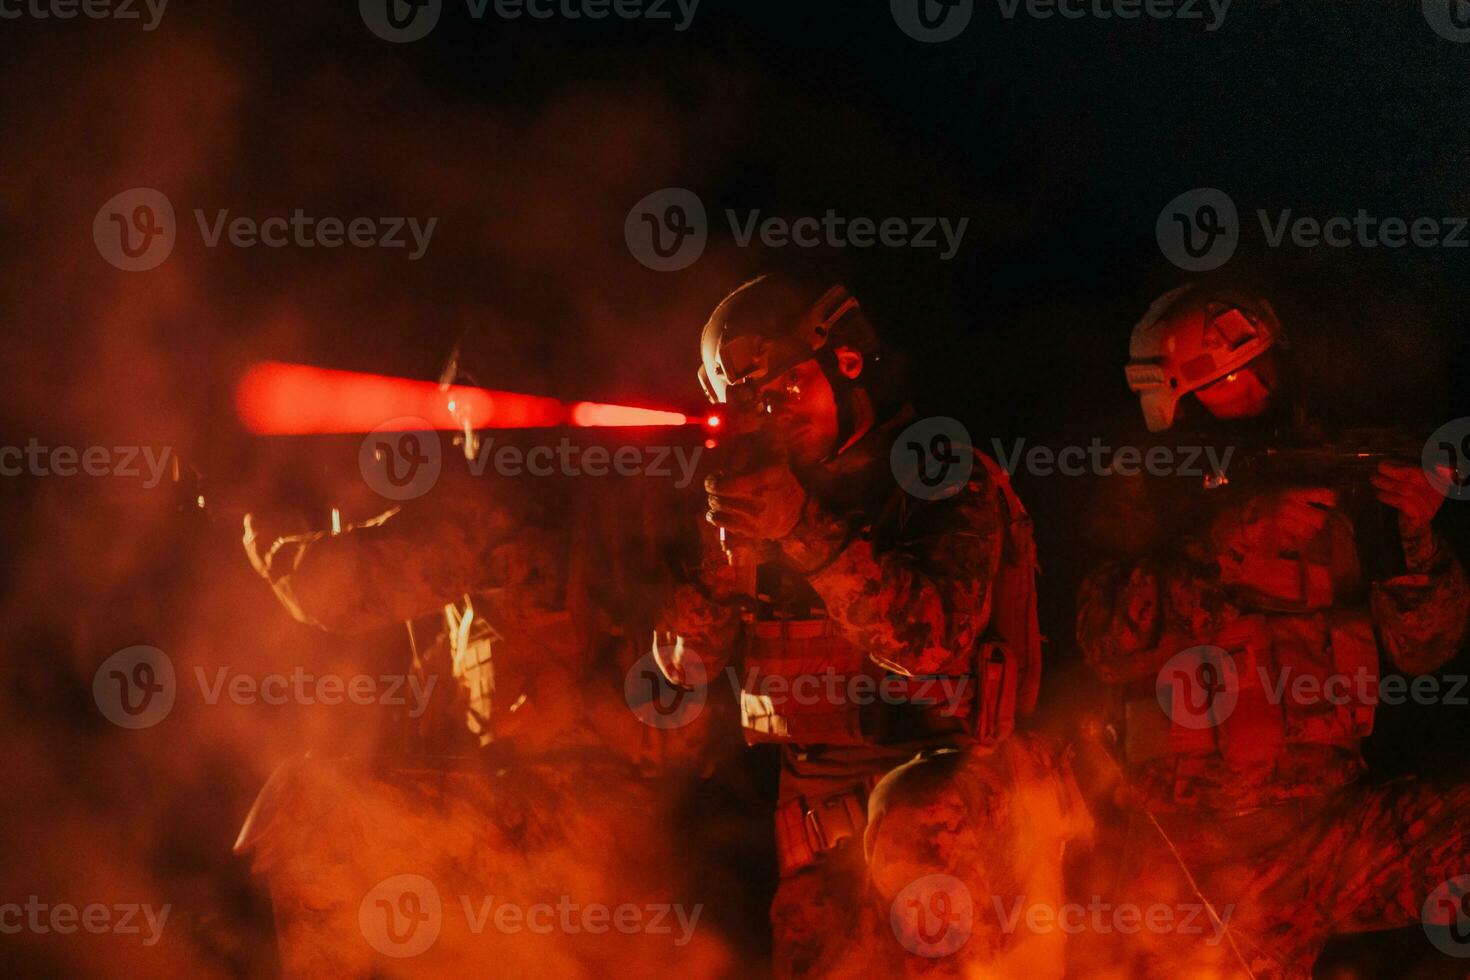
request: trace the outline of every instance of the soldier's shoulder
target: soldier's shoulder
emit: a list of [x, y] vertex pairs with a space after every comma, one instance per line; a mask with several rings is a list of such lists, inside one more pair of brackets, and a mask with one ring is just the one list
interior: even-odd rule
[[955, 455], [965, 464], [962, 471], [934, 492], [915, 494], [901, 491], [905, 510], [910, 519], [919, 518], [940, 524], [991, 527], [999, 526], [1004, 516], [1023, 517], [1026, 510], [1011, 485], [1010, 476], [993, 458], [972, 446], [955, 446]]

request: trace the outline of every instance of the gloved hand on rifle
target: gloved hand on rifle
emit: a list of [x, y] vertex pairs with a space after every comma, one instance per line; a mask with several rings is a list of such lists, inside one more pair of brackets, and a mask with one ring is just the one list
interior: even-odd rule
[[751, 471], [734, 475], [720, 474], [708, 477], [705, 482], [709, 508], [706, 520], [733, 535], [749, 540], [779, 540], [789, 534], [799, 521], [808, 496], [785, 459], [764, 464]]
[[[1383, 462], [1369, 479], [1378, 500], [1398, 511], [1399, 532], [1403, 543], [1405, 563], [1410, 573], [1421, 573], [1427, 570], [1436, 558], [1437, 544], [1430, 524], [1445, 500], [1445, 494], [1434, 485], [1421, 466], [1410, 463]], [[1440, 486], [1447, 486], [1453, 471], [1447, 466], [1442, 466]]]
[[[1434, 518], [1445, 499], [1444, 494], [1432, 484], [1421, 466], [1411, 463], [1386, 461], [1379, 464], [1370, 481], [1379, 500], [1399, 512], [1401, 527], [1407, 524], [1409, 529], [1426, 528]], [[1444, 466], [1447, 482], [1450, 470]]]

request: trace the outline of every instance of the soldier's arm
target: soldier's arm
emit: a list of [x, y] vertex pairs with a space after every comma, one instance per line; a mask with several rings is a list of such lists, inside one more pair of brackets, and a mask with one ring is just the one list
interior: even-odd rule
[[1163, 598], [1159, 571], [1151, 561], [1114, 561], [1101, 566], [1086, 577], [1079, 588], [1077, 606], [1076, 637], [1088, 665], [1107, 683], [1118, 683], [1155, 674], [1167, 657], [1160, 646]]
[[1470, 586], [1463, 565], [1450, 547], [1428, 525], [1404, 527], [1404, 545], [1409, 574], [1374, 584], [1370, 597], [1370, 606], [1382, 649], [1398, 669], [1411, 675], [1437, 670], [1455, 656], [1465, 638], [1470, 611]]
[[1187, 550], [1193, 560], [1214, 569], [1221, 583], [1248, 602], [1280, 610], [1306, 611], [1329, 606], [1346, 585], [1357, 578], [1352, 522], [1336, 508], [1336, 493], [1326, 488], [1284, 487], [1222, 502], [1215, 510], [1204, 536], [1189, 539]]
[[828, 613], [848, 637], [883, 668], [902, 675], [940, 674], [970, 653], [989, 621], [991, 588], [1000, 560], [1004, 534], [1001, 500], [989, 474], [978, 466], [969, 486], [951, 498], [934, 502], [902, 501], [913, 510], [895, 548], [880, 555], [867, 538], [851, 533], [846, 522], [809, 500], [797, 527], [779, 543], [784, 554], [797, 568], [808, 573], [808, 580], [824, 601]]
[[732, 659], [740, 631], [740, 608], [736, 600], [737, 581], [721, 549], [715, 529], [702, 520], [697, 526], [698, 559], [672, 590], [661, 616], [661, 629], [682, 639], [684, 647], [703, 658], [706, 675], [713, 676]]
[[1099, 676], [1110, 683], [1153, 677], [1170, 658], [1188, 648], [1206, 643], [1240, 615], [1240, 609], [1221, 585], [1213, 569], [1182, 556], [1165, 554], [1138, 560], [1127, 559], [1110, 561], [1087, 575], [1079, 589], [1077, 608], [1077, 639], [1087, 662]]
[[[1382, 649], [1399, 670], [1416, 674], [1436, 670], [1455, 656], [1465, 636], [1470, 607], [1470, 589], [1463, 566], [1451, 548], [1434, 532], [1432, 523], [1445, 499], [1441, 486], [1413, 463], [1386, 462], [1380, 465], [1369, 479], [1379, 500], [1398, 511], [1398, 521], [1408, 574], [1374, 584], [1370, 597], [1370, 606]], [[1447, 472], [1440, 475], [1441, 480], [1449, 478]]]
[[519, 515], [484, 492], [451, 500], [415, 501], [336, 534], [325, 532], [281, 537], [262, 552], [247, 518], [245, 545], [253, 564], [271, 585], [283, 605], [299, 621], [335, 632], [361, 632], [427, 614], [467, 593], [495, 586], [493, 553], [498, 546], [512, 540], [523, 525]]

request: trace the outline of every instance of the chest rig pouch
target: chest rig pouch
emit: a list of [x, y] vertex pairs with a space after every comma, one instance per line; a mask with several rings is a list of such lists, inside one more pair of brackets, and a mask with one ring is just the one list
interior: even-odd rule
[[[975, 453], [1001, 500], [1005, 531], [999, 560], [987, 601], [991, 617], [983, 638], [945, 675], [905, 676], [886, 672], [846, 638], [828, 617], [759, 619], [753, 623], [741, 691], [742, 724], [747, 744], [782, 743], [837, 746], [894, 745], [935, 739], [992, 748], [1014, 730], [1016, 716], [1033, 710], [1039, 683], [1040, 645], [1035, 583], [1037, 567], [1030, 519], [1011, 487], [1008, 474], [984, 454]], [[985, 492], [984, 485], [972, 481], [969, 492]]]
[[[1207, 719], [1176, 705], [1173, 721], [1156, 698], [1140, 698], [1126, 703], [1125, 757], [1130, 768], [1172, 760], [1183, 774], [1216, 764], [1238, 772], [1272, 767], [1294, 746], [1321, 745], [1356, 753], [1359, 741], [1371, 733], [1378, 693], [1378, 655], [1370, 619], [1358, 610], [1330, 610], [1307, 614], [1255, 614], [1233, 622], [1208, 641], [1231, 659], [1227, 698], [1215, 701], [1215, 717]], [[1175, 687], [1174, 697], [1192, 698], [1198, 691]]]

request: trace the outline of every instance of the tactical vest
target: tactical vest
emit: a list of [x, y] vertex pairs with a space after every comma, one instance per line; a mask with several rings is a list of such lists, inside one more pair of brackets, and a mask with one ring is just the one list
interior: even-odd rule
[[1322, 746], [1356, 757], [1361, 739], [1372, 733], [1378, 686], [1378, 652], [1371, 619], [1364, 610], [1326, 610], [1310, 613], [1249, 615], [1231, 624], [1206, 642], [1225, 651], [1233, 665], [1229, 702], [1210, 709], [1215, 715], [1202, 725], [1204, 701], [1176, 705], [1166, 713], [1160, 699], [1200, 698], [1203, 686], [1189, 681], [1171, 685], [1166, 677], [1155, 695], [1126, 702], [1124, 760], [1131, 771], [1164, 767], [1173, 772], [1171, 801], [1188, 805], [1198, 793], [1197, 779], [1206, 772], [1271, 772], [1293, 747]]
[[[1362, 772], [1361, 740], [1372, 732], [1378, 692], [1379, 650], [1357, 556], [1358, 528], [1348, 515], [1334, 510], [1320, 535], [1291, 554], [1237, 556], [1250, 588], [1235, 587], [1235, 618], [1214, 632], [1162, 637], [1156, 648], [1160, 658], [1198, 646], [1216, 647], [1229, 660], [1229, 682], [1213, 678], [1224, 698], [1204, 698], [1210, 683], [1182, 676], [1172, 660], [1159, 673], [1125, 686], [1121, 700], [1123, 762], [1135, 786], [1157, 801], [1184, 808], [1225, 806], [1326, 793], [1356, 778]], [[1187, 578], [1161, 585], [1161, 593], [1178, 594], [1168, 601], [1190, 601]], [[1209, 510], [1190, 518], [1196, 526], [1209, 526]]]
[[[993, 747], [1013, 731], [1017, 715], [1029, 715], [1034, 708], [1040, 679], [1041, 642], [1036, 605], [1037, 563], [1031, 521], [1002, 468], [983, 453], [975, 452], [1000, 495], [1004, 532], [1000, 562], [988, 596], [990, 615], [984, 636], [944, 676], [905, 676], [886, 671], [843, 635], [830, 617], [758, 619], [751, 625], [741, 692], [742, 724], [747, 742], [837, 746], [890, 745], [937, 740]], [[972, 481], [967, 492], [981, 491], [982, 485]]]

